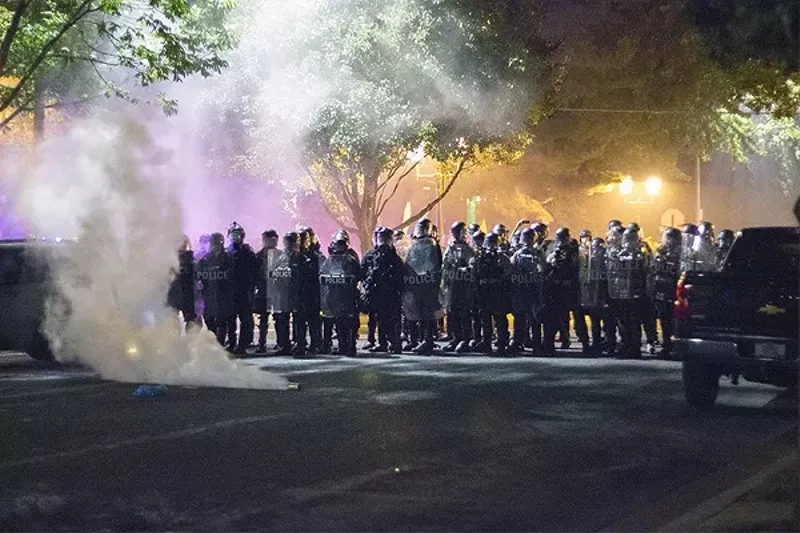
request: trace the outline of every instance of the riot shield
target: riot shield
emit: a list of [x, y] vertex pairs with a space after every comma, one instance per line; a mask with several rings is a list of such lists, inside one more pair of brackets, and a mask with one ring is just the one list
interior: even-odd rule
[[542, 260], [538, 250], [524, 248], [515, 253], [512, 260], [511, 291], [512, 311], [516, 314], [524, 314], [531, 313], [535, 315], [539, 313], [543, 304], [543, 296], [542, 292], [543, 282], [541, 267]]
[[604, 257], [592, 256], [584, 256], [582, 260], [580, 271], [581, 301], [581, 306], [587, 308], [595, 308], [602, 307], [605, 303], [605, 297], [607, 288], [606, 283], [606, 267]]
[[272, 303], [272, 310], [277, 313], [286, 312], [294, 312], [298, 311], [299, 303], [299, 266], [297, 258], [293, 258], [286, 253], [282, 253], [276, 260], [272, 269], [269, 273], [268, 293]]
[[701, 271], [713, 271], [717, 270], [717, 259], [716, 248], [712, 242], [703, 240], [699, 237], [695, 237], [695, 242], [689, 254], [689, 261], [688, 270]]
[[263, 258], [263, 262], [262, 266], [263, 270], [261, 274], [266, 282], [264, 297], [266, 301], [266, 312], [270, 313], [274, 311], [272, 294], [274, 290], [270, 281], [272, 276], [272, 272], [276, 266], [281, 253], [278, 249], [267, 249]]
[[404, 291], [402, 301], [404, 314], [408, 320], [413, 321], [433, 320], [437, 318], [437, 314], [441, 310], [440, 297], [440, 287], [442, 268], [438, 246], [433, 239], [424, 239], [416, 242], [409, 248], [405, 264], [404, 283]]
[[444, 306], [448, 311], [459, 310], [469, 310], [473, 307], [474, 284], [474, 276], [470, 263], [475, 256], [474, 250], [465, 243], [456, 243], [449, 246], [445, 254], [442, 267], [442, 274], [444, 289]]
[[654, 301], [670, 303], [674, 300], [676, 286], [679, 274], [679, 254], [675, 254], [661, 253], [650, 264], [648, 272], [647, 283], [647, 292]]
[[357, 305], [358, 299], [357, 282], [360, 264], [348, 254], [334, 254], [327, 258], [320, 269], [320, 302], [323, 316], [331, 318], [342, 318], [355, 316], [359, 313]]
[[608, 263], [608, 290], [609, 298], [619, 300], [632, 299], [641, 297], [644, 293], [646, 260], [639, 254], [629, 254], [621, 253], [611, 259]]

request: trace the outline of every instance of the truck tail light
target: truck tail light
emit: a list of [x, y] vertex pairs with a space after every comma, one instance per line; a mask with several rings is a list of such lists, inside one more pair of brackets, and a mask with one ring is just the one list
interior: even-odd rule
[[685, 278], [683, 275], [678, 282], [676, 289], [675, 299], [673, 311], [673, 315], [676, 320], [684, 320], [688, 319], [691, 313], [690, 300], [692, 285], [685, 283]]

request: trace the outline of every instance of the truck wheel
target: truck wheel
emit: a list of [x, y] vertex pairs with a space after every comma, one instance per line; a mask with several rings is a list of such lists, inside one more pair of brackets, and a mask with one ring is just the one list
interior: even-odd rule
[[47, 362], [49, 363], [54, 361], [54, 356], [50, 348], [49, 343], [45, 336], [40, 332], [37, 331], [35, 334], [30, 346], [28, 347], [27, 352], [29, 356], [38, 361]]
[[684, 389], [687, 402], [694, 407], [703, 408], [711, 408], [715, 403], [719, 389], [719, 382], [721, 374], [716, 366], [708, 364], [689, 361], [684, 361], [682, 369]]

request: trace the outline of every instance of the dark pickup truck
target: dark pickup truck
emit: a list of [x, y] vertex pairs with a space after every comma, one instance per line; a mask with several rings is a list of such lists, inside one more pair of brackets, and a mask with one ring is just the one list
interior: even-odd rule
[[763, 227], [742, 229], [719, 271], [713, 272], [684, 272], [678, 282], [674, 312], [676, 320], [676, 352], [683, 362], [683, 381], [687, 403], [697, 407], [712, 407], [716, 400], [721, 376], [729, 376], [734, 384], [741, 377], [749, 381], [770, 384], [782, 387], [796, 387], [798, 382], [798, 301], [800, 293], [800, 227]]

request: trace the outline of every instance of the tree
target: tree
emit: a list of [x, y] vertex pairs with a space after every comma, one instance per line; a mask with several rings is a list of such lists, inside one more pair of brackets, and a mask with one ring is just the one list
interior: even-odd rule
[[[46, 88], [41, 85], [49, 78], [53, 87], [58, 88], [55, 73], [66, 68], [81, 69], [83, 73], [91, 73], [88, 79], [103, 86], [102, 94], [138, 101], [123, 83], [113, 78], [125, 73], [139, 86], [149, 86], [165, 81], [180, 81], [193, 74], [208, 76], [221, 71], [227, 64], [219, 54], [233, 45], [232, 38], [222, 23], [232, 6], [229, 0], [48, 0], [0, 0], [0, 27], [5, 28], [0, 45], [0, 79], [13, 79], [14, 83], [0, 87], [0, 127], [6, 126], [22, 113], [33, 111], [34, 102]], [[168, 113], [175, 112], [176, 102], [162, 93], [157, 97]]]
[[[232, 56], [230, 73], [208, 90], [205, 100], [210, 114], [234, 136], [247, 132], [236, 165], [292, 183], [297, 189], [310, 188], [320, 192], [329, 216], [348, 229], [356, 231], [363, 246], [390, 199], [413, 172], [416, 162], [408, 154], [421, 151], [439, 163], [442, 178], [437, 197], [398, 226], [404, 227], [429, 211], [470, 168], [494, 161], [509, 161], [519, 157], [529, 141], [528, 125], [535, 120], [544, 73], [539, 49], [532, 45], [530, 31], [522, 32], [523, 23], [534, 20], [537, 13], [525, 9], [515, 21], [517, 33], [504, 29], [510, 22], [506, 12], [484, 2], [401, 0], [378, 2], [367, 0], [326, 0], [276, 8], [273, 2], [245, 2], [239, 21], [240, 46]], [[218, 155], [227, 159], [231, 146], [225, 142]]]
[[[654, 174], [684, 180], [689, 179], [679, 162], [681, 153], [708, 159], [716, 151], [731, 154], [737, 162], [757, 153], [759, 141], [753, 113], [764, 112], [793, 117], [800, 99], [795, 72], [777, 65], [766, 52], [764, 59], [748, 60], [729, 49], [725, 53], [714, 51], [713, 34], [692, 4], [683, 0], [644, 0], [633, 2], [606, 0], [570, 4], [552, 0], [542, 0], [548, 36], [558, 46], [553, 58], [561, 73], [553, 102], [554, 113], [535, 128], [536, 142], [531, 149], [541, 174], [556, 175], [591, 186], [627, 174], [643, 176]], [[768, 3], [728, 1], [727, 5], [746, 6], [766, 13]], [[705, 2], [718, 5], [726, 2]]]

